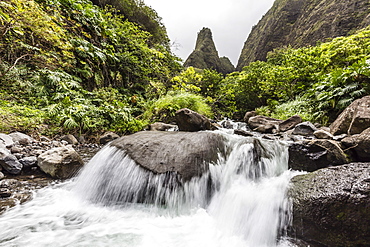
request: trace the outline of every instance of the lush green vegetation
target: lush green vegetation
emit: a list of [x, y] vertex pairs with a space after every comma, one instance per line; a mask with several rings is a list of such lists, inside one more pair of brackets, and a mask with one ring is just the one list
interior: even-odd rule
[[340, 37], [313, 47], [306, 47], [298, 49], [287, 48], [276, 50], [268, 55], [267, 62], [255, 62], [243, 68], [243, 71], [231, 74], [224, 81], [228, 86], [230, 99], [235, 103], [235, 115], [241, 118], [245, 111], [257, 108], [257, 112], [279, 118], [285, 118], [295, 114], [301, 114], [307, 120], [325, 123], [332, 121], [340, 112], [354, 100], [370, 93], [370, 29], [368, 28], [348, 37]]
[[149, 122], [160, 121], [170, 122], [178, 109], [186, 107], [211, 117], [220, 119], [224, 117], [241, 118], [246, 111], [257, 109], [259, 113], [283, 119], [299, 113], [304, 119], [324, 123], [330, 121], [353, 100], [370, 93], [370, 28], [348, 37], [341, 37], [314, 47], [295, 49], [288, 47], [270, 53], [267, 62], [255, 62], [239, 71], [225, 76], [212, 70], [183, 69], [178, 58], [170, 52], [168, 38], [164, 27], [156, 12], [138, 0], [44, 0], [6, 0], [0, 3], [0, 132], [7, 132], [15, 130], [51, 135], [59, 133], [90, 134], [111, 130], [120, 133], [130, 133], [143, 129]]

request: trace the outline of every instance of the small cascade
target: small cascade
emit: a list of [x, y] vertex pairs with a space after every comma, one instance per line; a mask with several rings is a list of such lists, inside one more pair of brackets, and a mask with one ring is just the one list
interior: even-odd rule
[[219, 247], [280, 247], [295, 246], [288, 242], [281, 240], [290, 220], [290, 205], [286, 192], [292, 172], [288, 170], [288, 157], [287, 146], [281, 142], [256, 138], [249, 138], [218, 132], [225, 136], [226, 154], [220, 154], [217, 162], [209, 164], [203, 175], [184, 182], [176, 172], [156, 174], [138, 165], [121, 149], [108, 145], [98, 152], [84, 168], [76, 179], [57, 186], [46, 188], [37, 193], [35, 199], [0, 216], [0, 246], [119, 246], [142, 247], [152, 246], [171, 247], [175, 246], [190, 247], [206, 246]]

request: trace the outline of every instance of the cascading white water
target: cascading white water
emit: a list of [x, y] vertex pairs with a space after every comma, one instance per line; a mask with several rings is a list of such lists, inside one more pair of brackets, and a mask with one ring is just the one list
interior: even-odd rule
[[285, 194], [292, 172], [287, 170], [287, 148], [284, 143], [259, 139], [248, 138], [224, 134], [228, 140], [227, 147], [228, 153], [227, 158], [220, 156], [218, 164], [210, 164], [209, 171], [199, 178], [194, 178], [188, 182], [182, 184], [177, 175], [173, 173], [156, 175], [138, 166], [122, 150], [109, 146], [102, 149], [85, 167], [77, 179], [43, 189], [35, 194], [35, 199], [9, 211], [0, 217], [0, 246], [127, 246], [196, 247], [200, 246], [225, 247], [251, 247], [294, 246], [278, 239], [289, 222], [289, 201]]

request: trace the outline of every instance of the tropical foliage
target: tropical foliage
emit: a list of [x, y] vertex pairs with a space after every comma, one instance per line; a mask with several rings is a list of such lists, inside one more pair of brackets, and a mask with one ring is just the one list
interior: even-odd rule
[[316, 46], [296, 49], [287, 47], [270, 52], [266, 62], [257, 61], [238, 71], [225, 76], [210, 69], [183, 68], [177, 57], [172, 54], [165, 28], [156, 12], [139, 0], [3, 0], [0, 4], [0, 132], [18, 130], [52, 135], [67, 132], [77, 134], [95, 133], [110, 130], [120, 133], [131, 133], [142, 129], [149, 123], [155, 121], [171, 122], [176, 111], [185, 107], [218, 119], [225, 117], [241, 119], [246, 111], [256, 109], [259, 113], [283, 119], [299, 113], [306, 120], [328, 123], [354, 100], [370, 93], [370, 27], [348, 37], [340, 37]]

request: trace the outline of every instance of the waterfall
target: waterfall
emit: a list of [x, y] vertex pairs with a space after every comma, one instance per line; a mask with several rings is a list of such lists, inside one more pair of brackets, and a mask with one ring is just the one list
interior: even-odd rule
[[247, 138], [219, 132], [227, 138], [226, 149], [227, 156], [220, 155], [217, 162], [209, 164], [209, 168], [202, 176], [193, 178], [189, 181], [182, 181], [178, 174], [171, 172], [155, 174], [136, 164], [124, 150], [108, 145], [98, 152], [84, 168], [76, 179], [40, 190], [32, 201], [9, 211], [0, 217], [0, 246], [152, 246], [185, 247], [208, 246], [255, 247], [294, 246], [282, 238], [290, 220], [290, 205], [286, 192], [292, 172], [288, 170], [288, 158], [287, 145], [282, 142], [267, 140], [260, 138]]

